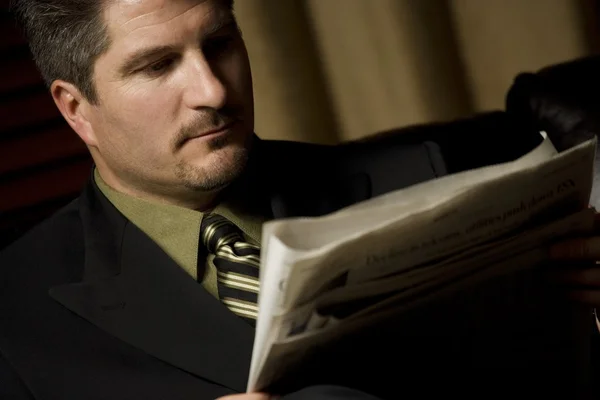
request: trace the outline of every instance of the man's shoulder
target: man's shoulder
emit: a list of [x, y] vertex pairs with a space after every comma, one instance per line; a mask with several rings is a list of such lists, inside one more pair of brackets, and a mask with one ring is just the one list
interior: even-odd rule
[[305, 142], [289, 140], [265, 140], [261, 141], [261, 145], [260, 158], [269, 165], [276, 165], [284, 170], [300, 168], [303, 172], [312, 169], [320, 170], [325, 165], [330, 166], [343, 164], [348, 161], [353, 161], [356, 157], [369, 158], [377, 158], [380, 154], [390, 150], [390, 143], [379, 143], [379, 141], [368, 138], [360, 140], [341, 140], [336, 143], [321, 143]]
[[301, 177], [303, 176], [308, 177], [321, 172], [326, 164], [337, 164], [336, 150], [339, 146], [287, 140], [270, 140], [261, 140], [259, 151], [257, 153], [257, 159], [262, 171], [268, 171], [269, 176], [273, 177], [277, 176], [287, 180], [294, 176]]
[[327, 144], [306, 142], [291, 140], [284, 140], [269, 139], [261, 141], [261, 148], [263, 153], [274, 157], [287, 158], [291, 156], [322, 155], [321, 154], [325, 155], [333, 152], [340, 147], [338, 144]]
[[0, 286], [11, 283], [16, 284], [15, 280], [26, 279], [35, 280], [55, 273], [54, 267], [67, 267], [67, 263], [79, 258], [83, 253], [83, 237], [82, 226], [79, 214], [79, 200], [76, 199], [34, 227], [0, 252]]
[[403, 130], [396, 130], [368, 136], [358, 139], [344, 140], [334, 144], [326, 144], [279, 140], [264, 140], [262, 144], [261, 159], [269, 165], [276, 165], [282, 170], [295, 169], [299, 168], [304, 172], [311, 169], [320, 171], [324, 166], [328, 168], [335, 167], [344, 169], [350, 165], [377, 165], [380, 161], [384, 161], [402, 156], [408, 151], [412, 151], [416, 148], [420, 149], [427, 148], [426, 143], [434, 144], [428, 138], [410, 134], [405, 134]]
[[358, 156], [370, 156], [395, 150], [412, 147], [433, 140], [428, 136], [420, 133], [423, 128], [400, 128], [353, 139], [341, 140], [335, 143], [317, 143], [288, 140], [261, 140], [262, 155], [283, 160], [294, 159], [300, 157], [327, 161], [332, 157], [339, 157], [344, 158]]

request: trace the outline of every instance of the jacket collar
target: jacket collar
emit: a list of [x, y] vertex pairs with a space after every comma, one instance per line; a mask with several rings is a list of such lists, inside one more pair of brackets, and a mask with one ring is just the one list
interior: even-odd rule
[[245, 391], [248, 376], [254, 333], [253, 328], [228, 310], [187, 274], [147, 236], [134, 225], [125, 219], [100, 192], [95, 183], [89, 183], [82, 194], [80, 210], [85, 244], [85, 262], [83, 279], [79, 282], [55, 287], [50, 290], [50, 295], [64, 306], [110, 334], [151, 355], [176, 367], [239, 392]]

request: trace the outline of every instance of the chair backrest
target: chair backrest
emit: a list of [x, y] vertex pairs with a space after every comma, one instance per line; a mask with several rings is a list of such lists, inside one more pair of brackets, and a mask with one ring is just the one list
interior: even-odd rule
[[545, 130], [559, 150], [570, 147], [576, 142], [589, 138], [600, 131], [600, 56], [593, 56], [546, 67], [535, 73], [524, 73], [517, 76], [508, 92], [506, 99], [506, 109], [509, 114], [538, 130]]

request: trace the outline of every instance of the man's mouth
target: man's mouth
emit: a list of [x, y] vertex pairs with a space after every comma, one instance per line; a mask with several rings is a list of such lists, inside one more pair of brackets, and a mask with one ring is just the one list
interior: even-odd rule
[[228, 131], [235, 125], [236, 121], [233, 121], [229, 122], [209, 130], [207, 130], [196, 135], [189, 137], [187, 140], [206, 138], [213, 136], [215, 136], [226, 133]]

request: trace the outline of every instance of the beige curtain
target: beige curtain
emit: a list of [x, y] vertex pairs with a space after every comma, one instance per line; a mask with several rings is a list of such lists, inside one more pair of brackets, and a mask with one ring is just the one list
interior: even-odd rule
[[423, 122], [448, 120], [481, 111], [502, 108], [506, 92], [516, 74], [523, 71], [534, 71], [544, 66], [590, 54], [597, 37], [591, 34], [592, 0], [236, 0], [236, 12], [247, 43], [253, 68], [256, 104], [257, 130], [260, 137], [326, 143], [332, 143], [366, 136], [384, 130]]

